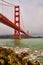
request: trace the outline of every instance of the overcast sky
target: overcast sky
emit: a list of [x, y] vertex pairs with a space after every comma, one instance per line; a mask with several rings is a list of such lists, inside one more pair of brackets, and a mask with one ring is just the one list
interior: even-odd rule
[[[15, 5], [20, 5], [21, 19], [20, 23], [21, 22], [22, 29], [24, 29], [27, 33], [27, 29], [28, 30], [30, 34], [43, 34], [43, 0], [4, 0], [5, 1], [6, 1]], [[13, 6], [11, 7], [6, 6], [2, 5], [4, 6], [0, 5], [0, 13], [2, 13], [7, 17], [13, 22], [14, 20], [14, 14], [13, 16], [14, 12], [14, 7]], [[14, 30], [11, 28], [1, 23], [0, 24], [0, 35], [4, 34], [2, 35], [9, 34], [14, 34]], [[3, 2], [2, 1], [2, 0], [0, 0], [0, 3], [5, 3]], [[7, 5], [6, 2], [5, 4]], [[12, 15], [12, 16], [11, 17], [11, 15]]]

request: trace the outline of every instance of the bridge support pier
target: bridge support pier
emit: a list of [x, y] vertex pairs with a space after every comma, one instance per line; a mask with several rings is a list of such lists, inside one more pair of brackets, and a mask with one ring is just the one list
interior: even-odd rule
[[19, 30], [14, 30], [14, 38], [16, 39], [20, 39], [21, 38], [20, 31], [20, 7], [19, 6], [15, 6], [14, 9], [15, 13], [14, 11], [14, 24], [18, 26]]

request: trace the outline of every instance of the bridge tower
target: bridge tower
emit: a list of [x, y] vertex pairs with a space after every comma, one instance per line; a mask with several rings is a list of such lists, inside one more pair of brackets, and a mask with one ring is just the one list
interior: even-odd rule
[[21, 38], [20, 33], [20, 6], [15, 6], [14, 9], [14, 24], [18, 26], [19, 30], [17, 31], [15, 28], [14, 33], [14, 38], [17, 39]]

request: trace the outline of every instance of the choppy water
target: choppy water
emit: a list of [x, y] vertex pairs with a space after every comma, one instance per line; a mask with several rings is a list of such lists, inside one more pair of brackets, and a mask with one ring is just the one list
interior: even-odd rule
[[[30, 57], [33, 59], [34, 56], [35, 60], [38, 60], [41, 64], [42, 65], [43, 65], [43, 38], [31, 38], [29, 39], [19, 39], [21, 40], [15, 39], [17, 40], [13, 39], [0, 39], [0, 46], [9, 47], [14, 47], [12, 48], [16, 47], [25, 48], [29, 48], [33, 50], [35, 50]], [[38, 52], [35, 52], [36, 51]]]
[[18, 46], [21, 47], [25, 47], [33, 49], [39, 49], [43, 50], [43, 38], [31, 38], [29, 39], [19, 39], [21, 40], [15, 39], [17, 40], [13, 39], [0, 39], [0, 46], [1, 46], [14, 47]]

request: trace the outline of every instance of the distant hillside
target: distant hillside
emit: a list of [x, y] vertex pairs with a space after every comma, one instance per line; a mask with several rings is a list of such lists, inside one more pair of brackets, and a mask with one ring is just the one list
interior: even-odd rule
[[[2, 35], [1, 34], [0, 39], [7, 38], [14, 38], [14, 35]], [[21, 38], [29, 38], [23, 34], [21, 34]]]
[[1, 34], [0, 39], [5, 38], [13, 38], [13, 35], [2, 35]]
[[[14, 35], [0, 35], [0, 39], [4, 39], [2, 38], [6, 39], [9, 38], [13, 39], [14, 37]], [[28, 37], [23, 34], [21, 34], [21, 38], [43, 38], [43, 36], [30, 36]]]

